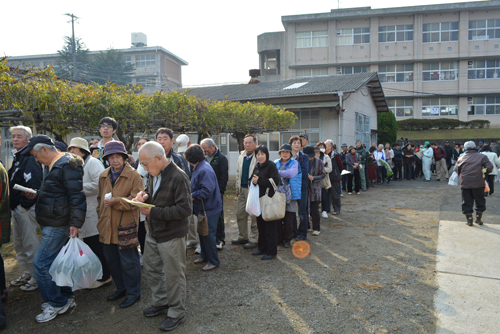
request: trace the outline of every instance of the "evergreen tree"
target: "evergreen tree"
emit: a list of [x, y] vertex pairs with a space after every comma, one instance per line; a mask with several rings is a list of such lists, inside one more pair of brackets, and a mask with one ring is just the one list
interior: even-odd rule
[[122, 85], [128, 85], [131, 81], [131, 77], [134, 73], [135, 67], [130, 64], [126, 64], [123, 53], [119, 50], [109, 49], [109, 50], [101, 52], [91, 57], [90, 64], [84, 70], [86, 79], [96, 83], [103, 84], [110, 82]]
[[395, 116], [392, 111], [385, 112], [377, 114], [377, 124], [378, 130], [386, 131], [388, 133], [379, 133], [377, 137], [379, 143], [385, 144], [387, 142], [391, 143], [391, 145], [396, 141], [397, 137], [398, 127]]
[[[65, 42], [62, 49], [57, 51], [59, 58], [57, 64], [56, 74], [61, 77], [67, 79], [73, 79], [79, 81], [84, 81], [81, 72], [84, 68], [88, 66], [90, 59], [88, 52], [89, 52], [84, 42], [82, 42], [81, 38], [75, 38], [75, 52], [73, 52], [72, 38], [69, 36], [64, 36], [64, 40]], [[73, 56], [76, 52], [76, 67]]]

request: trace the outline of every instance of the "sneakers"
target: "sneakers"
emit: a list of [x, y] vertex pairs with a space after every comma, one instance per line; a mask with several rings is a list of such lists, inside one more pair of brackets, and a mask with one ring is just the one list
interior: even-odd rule
[[186, 316], [185, 315], [180, 318], [175, 318], [169, 317], [167, 316], [165, 320], [160, 324], [160, 329], [167, 331], [169, 331], [173, 330], [179, 326], [177, 325], [179, 325], [185, 322], [186, 318]]
[[313, 231], [312, 235], [317, 236], [321, 235], [320, 234], [320, 231]]
[[143, 310], [143, 312], [144, 316], [149, 317], [153, 317], [158, 315], [162, 313], [167, 313], [169, 308], [169, 305], [167, 304], [168, 305], [156, 306], [153, 305]]
[[190, 249], [191, 248], [195, 248], [197, 247], [197, 243], [188, 242], [186, 246], [186, 248]]
[[[76, 305], [74, 298], [68, 298], [69, 308], [74, 308]], [[41, 309], [42, 311], [46, 309], [46, 308], [51, 305], [47, 302], [46, 302], [41, 305]]]
[[222, 250], [224, 245], [224, 242], [222, 241], [217, 241], [216, 244], [216, 246], [218, 250]]
[[322, 212], [322, 217], [324, 218], [328, 218], [327, 212], [325, 211]]
[[26, 284], [21, 286], [20, 289], [23, 291], [33, 291], [39, 288], [36, 281], [34, 277], [31, 277]]
[[64, 314], [70, 307], [70, 301], [68, 298], [68, 302], [64, 306], [60, 307], [54, 307], [49, 304], [43, 311], [42, 313], [36, 316], [36, 322], [40, 323], [44, 323], [53, 320], [56, 316], [60, 314]]
[[199, 245], [197, 246], [194, 253], [196, 254], [200, 254], [201, 252], [201, 245], [197, 244]]
[[339, 195], [342, 197], [344, 197], [344, 195], [342, 194]]
[[28, 282], [31, 278], [32, 277], [28, 274], [23, 274], [22, 276], [10, 282], [10, 285], [13, 286], [22, 286], [28, 283]]

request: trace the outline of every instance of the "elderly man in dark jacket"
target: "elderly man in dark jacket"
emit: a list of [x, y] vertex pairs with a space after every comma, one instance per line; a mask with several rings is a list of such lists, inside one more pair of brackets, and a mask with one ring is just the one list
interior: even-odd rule
[[31, 128], [23, 126], [15, 126], [10, 129], [12, 143], [15, 150], [13, 153], [14, 159], [12, 166], [9, 170], [8, 175], [10, 191], [10, 208], [12, 212], [13, 244], [16, 255], [22, 274], [19, 278], [15, 279], [10, 282], [10, 286], [19, 286], [22, 291], [32, 291], [37, 289], [37, 284], [33, 270], [33, 261], [39, 242], [39, 238], [36, 231], [38, 226], [35, 215], [35, 204], [36, 200], [30, 199], [23, 195], [21, 191], [13, 189], [14, 185], [17, 185], [34, 189], [39, 189], [42, 182], [43, 174], [41, 163], [36, 162], [34, 156], [23, 156], [21, 152], [32, 136]]
[[59, 314], [65, 313], [68, 309], [75, 306], [73, 293], [70, 287], [60, 287], [55, 284], [49, 272], [52, 263], [69, 237], [77, 237], [79, 228], [81, 228], [85, 220], [86, 212], [86, 197], [83, 191], [83, 160], [79, 157], [66, 153], [58, 152], [52, 140], [44, 135], [38, 135], [31, 138], [27, 146], [23, 149], [22, 154], [26, 156], [30, 154], [34, 156], [36, 160], [45, 166], [43, 182], [37, 194], [25, 194], [28, 198], [37, 199], [36, 210], [36, 218], [41, 227], [42, 237], [34, 259], [34, 272], [40, 292], [44, 301], [42, 305], [43, 312], [36, 317], [36, 321], [40, 323], [47, 322], [53, 319]]
[[154, 207], [140, 208], [141, 213], [146, 216], [149, 229], [145, 240], [144, 266], [145, 276], [152, 293], [153, 305], [143, 310], [143, 314], [148, 317], [153, 317], [163, 313], [168, 315], [160, 325], [161, 329], [170, 331], [186, 320], [186, 310], [185, 306], [186, 298], [186, 242], [185, 237], [188, 232], [188, 218], [192, 213], [192, 204], [191, 187], [189, 177], [174, 163], [166, 157], [164, 148], [156, 142], [147, 142], [140, 148], [139, 157], [142, 165], [149, 174], [149, 180], [146, 192], [140, 192], [134, 200], [154, 205]]
[[474, 203], [475, 201], [476, 215], [476, 224], [480, 225], [484, 224], [481, 220], [483, 212], [486, 210], [484, 193], [485, 183], [483, 173], [489, 173], [493, 170], [493, 166], [486, 155], [478, 153], [474, 142], [468, 140], [464, 146], [466, 153], [459, 158], [457, 162], [457, 172], [460, 178], [460, 185], [462, 192], [462, 212], [466, 215], [467, 221], [467, 225], [472, 226], [473, 224], [473, 220], [472, 216]]
[[[200, 145], [204, 152], [207, 158], [207, 160], [213, 169], [217, 177], [221, 198], [223, 201], [223, 196], [226, 190], [228, 179], [228, 161], [225, 155], [218, 149], [213, 140], [209, 138], [206, 138], [201, 141]], [[216, 240], [217, 248], [222, 250], [225, 243], [225, 236], [224, 215], [224, 211], [222, 210], [219, 217], [216, 236]]]

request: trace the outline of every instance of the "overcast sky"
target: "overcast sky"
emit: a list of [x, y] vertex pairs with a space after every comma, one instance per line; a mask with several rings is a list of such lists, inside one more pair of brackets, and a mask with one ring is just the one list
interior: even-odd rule
[[[72, 13], [80, 18], [79, 23], [75, 25], [75, 34], [82, 39], [90, 50], [105, 50], [109, 48], [130, 48], [131, 32], [144, 32], [147, 36], [148, 46], [161, 46], [188, 62], [182, 69], [183, 82], [185, 86], [242, 82], [248, 82], [248, 69], [258, 68], [257, 37], [260, 33], [284, 30], [281, 20], [281, 15], [287, 15], [328, 12], [332, 9], [336, 9], [338, 2], [321, 0], [303, 1], [262, 0], [240, 1], [219, 0], [207, 1], [102, 1], [91, 0], [83, 1], [42, 1], [26, 0], [5, 10], [2, 16], [3, 31], [0, 38], [0, 55], [12, 56], [55, 53], [63, 46], [63, 36], [71, 34], [71, 26], [65, 13]], [[367, 0], [340, 1], [340, 8], [371, 6], [375, 8], [396, 7], [402, 4], [406, 6], [443, 3], [466, 2], [462, 1], [437, 0], [433, 1], [421, 0], [398, 1], [390, 0], [380, 0], [376, 2]]]

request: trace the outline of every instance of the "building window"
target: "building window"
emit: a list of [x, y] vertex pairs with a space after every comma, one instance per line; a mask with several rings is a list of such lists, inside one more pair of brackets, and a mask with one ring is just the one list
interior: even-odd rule
[[396, 117], [413, 117], [413, 99], [411, 98], [409, 99], [387, 99], [387, 104], [389, 108], [393, 113]]
[[449, 22], [445, 23], [431, 23], [423, 25], [423, 43], [432, 43], [454, 41], [458, 41], [458, 22]]
[[366, 73], [367, 71], [367, 66], [344, 66], [340, 68], [340, 73], [343, 74], [349, 74], [362, 73]]
[[458, 80], [458, 62], [444, 62], [440, 63], [423, 63], [423, 81], [441, 81]]
[[396, 26], [387, 26], [379, 27], [379, 42], [383, 43], [388, 42], [396, 42], [409, 41], [413, 41], [413, 25], [400, 25]]
[[155, 54], [150, 54], [152, 55], [136, 55], [136, 68], [144, 68], [155, 67]]
[[500, 115], [500, 95], [495, 96], [486, 96], [469, 98], [468, 104], [468, 115]]
[[328, 46], [328, 31], [327, 30], [323, 31], [316, 31], [296, 32], [296, 48], [300, 48], [321, 47]]
[[136, 84], [139, 85], [140, 85], [145, 88], [146, 87], [151, 87], [156, 86], [156, 77], [141, 77], [136, 79]]
[[411, 63], [409, 64], [405, 64], [383, 65], [379, 65], [379, 78], [380, 82], [385, 82], [389, 83], [394, 82], [413, 82], [413, 64]]
[[355, 112], [355, 141], [360, 140], [364, 146], [365, 144], [368, 148], [371, 142], [371, 117], [357, 112]]
[[435, 116], [454, 116], [458, 115], [458, 98], [454, 97], [448, 98], [422, 98], [422, 117]]
[[128, 66], [132, 64], [131, 60], [131, 56], [124, 56], [124, 61], [126, 66]]
[[315, 68], [297, 69], [295, 70], [296, 76], [296, 78], [317, 77], [322, 76], [328, 76], [328, 68], [324, 67], [326, 68]]
[[346, 29], [337, 30], [337, 45], [343, 45], [366, 44], [370, 44], [370, 27], [366, 28], [362, 28]]
[[500, 76], [500, 60], [479, 60], [475, 61], [468, 61], [468, 79], [498, 79]]
[[469, 40], [479, 40], [496, 39], [500, 39], [500, 19], [491, 19], [487, 20], [483, 20], [469, 21]]

